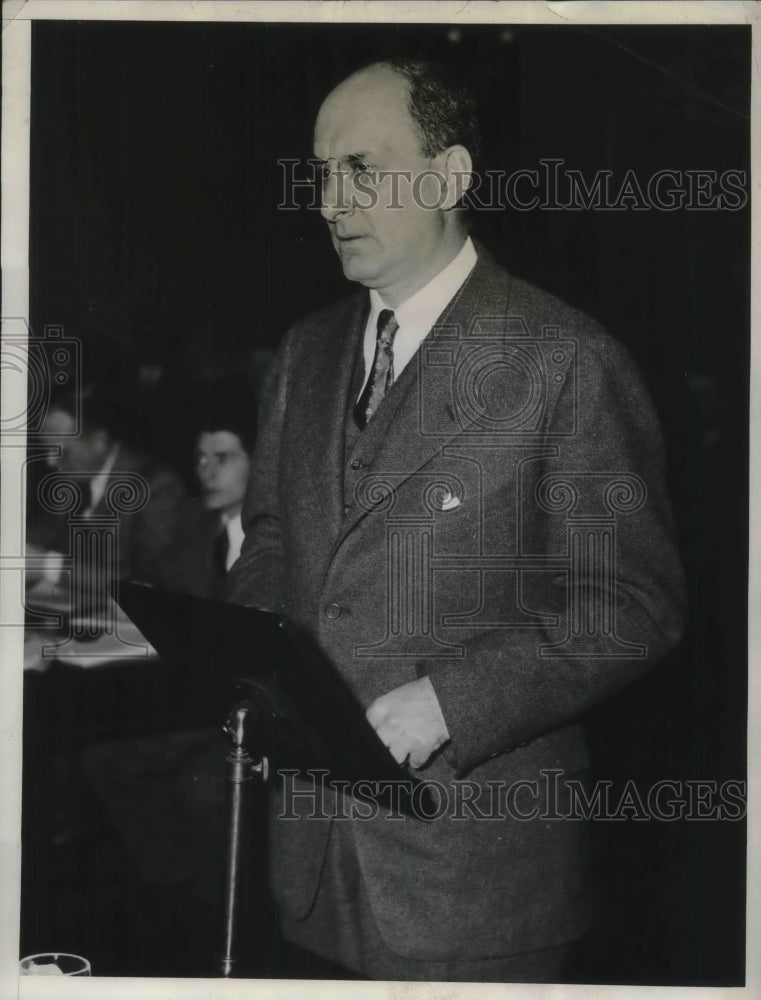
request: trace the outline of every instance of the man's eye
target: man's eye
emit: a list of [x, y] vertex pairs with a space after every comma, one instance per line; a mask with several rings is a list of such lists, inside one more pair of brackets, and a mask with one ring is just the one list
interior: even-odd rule
[[363, 161], [349, 161], [346, 165], [340, 164], [334, 167], [327, 163], [319, 165], [319, 179], [324, 186], [330, 179], [334, 173], [339, 185], [349, 180], [355, 180], [360, 177], [367, 180], [371, 183], [375, 183], [375, 173], [372, 167]]

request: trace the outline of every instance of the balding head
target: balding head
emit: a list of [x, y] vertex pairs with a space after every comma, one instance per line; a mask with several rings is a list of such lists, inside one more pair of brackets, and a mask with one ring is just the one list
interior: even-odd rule
[[320, 109], [315, 128], [315, 135], [329, 133], [331, 124], [345, 121], [350, 117], [357, 125], [363, 120], [367, 121], [368, 129], [399, 132], [409, 128], [414, 134], [415, 130], [408, 108], [408, 86], [403, 77], [386, 64], [378, 63], [359, 70], [344, 80], [327, 96]]
[[427, 156], [433, 156], [450, 146], [463, 145], [475, 163], [480, 159], [482, 142], [475, 99], [472, 94], [445, 66], [428, 60], [399, 58], [368, 65], [347, 78], [334, 92], [340, 91], [348, 82], [358, 77], [365, 77], [371, 87], [377, 79], [387, 79], [389, 72], [404, 81], [405, 103], [419, 137], [421, 152]]
[[429, 281], [456, 255], [464, 239], [464, 227], [456, 207], [472, 163], [465, 147], [454, 145], [430, 155], [411, 113], [410, 81], [391, 64], [378, 62], [353, 74], [330, 92], [319, 112], [315, 129], [315, 157], [324, 162], [323, 214], [330, 226], [332, 240], [348, 278], [378, 290], [387, 305], [395, 307]]

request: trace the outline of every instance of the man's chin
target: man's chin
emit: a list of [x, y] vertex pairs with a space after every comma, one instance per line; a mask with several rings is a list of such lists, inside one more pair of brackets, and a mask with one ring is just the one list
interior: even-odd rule
[[375, 287], [378, 277], [376, 268], [367, 260], [362, 260], [358, 255], [347, 258], [342, 256], [341, 259], [343, 273], [347, 280], [365, 285], [367, 287]]
[[334, 247], [341, 263], [344, 274], [349, 280], [358, 281], [371, 277], [372, 273], [377, 270], [377, 261], [374, 261], [370, 241], [365, 238], [346, 242], [334, 242]]

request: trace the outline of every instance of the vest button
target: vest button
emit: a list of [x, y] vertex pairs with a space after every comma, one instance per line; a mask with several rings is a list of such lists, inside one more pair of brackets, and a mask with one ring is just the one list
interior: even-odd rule
[[350, 466], [354, 470], [358, 470], [362, 468], [364, 464], [362, 458], [356, 458], [351, 461]]
[[326, 607], [325, 612], [328, 618], [333, 620], [339, 618], [341, 614], [341, 609], [339, 605], [335, 603], [331, 603]]

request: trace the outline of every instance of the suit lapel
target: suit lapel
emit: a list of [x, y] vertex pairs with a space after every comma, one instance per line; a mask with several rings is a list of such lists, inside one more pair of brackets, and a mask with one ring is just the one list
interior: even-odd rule
[[[503, 314], [507, 313], [507, 296], [505, 292], [505, 275], [483, 248], [478, 246], [479, 259], [470, 276], [439, 318], [373, 419], [379, 421], [370, 450], [363, 448], [363, 456], [369, 472], [392, 473], [394, 485], [399, 485], [428, 463], [467, 427], [463, 413], [456, 411], [454, 393], [445, 380], [431, 379], [427, 359], [431, 351], [441, 352], [440, 359], [449, 355], [469, 332], [474, 319], [490, 310], [489, 317], [494, 318], [498, 293], [503, 301]], [[368, 513], [366, 506], [355, 503], [343, 521], [341, 539]]]
[[350, 300], [341, 312], [335, 312], [324, 322], [330, 324], [330, 330], [326, 326], [315, 339], [315, 344], [320, 344], [311, 358], [308, 372], [300, 373], [298, 386], [293, 389], [295, 408], [309, 417], [300, 428], [299, 448], [304, 479], [309, 484], [308, 503], [312, 519], [315, 509], [320, 510], [320, 531], [325, 543], [330, 544], [339, 532], [343, 516], [343, 476], [345, 421], [357, 352], [362, 349], [362, 337], [368, 309], [367, 293], [361, 293]]

